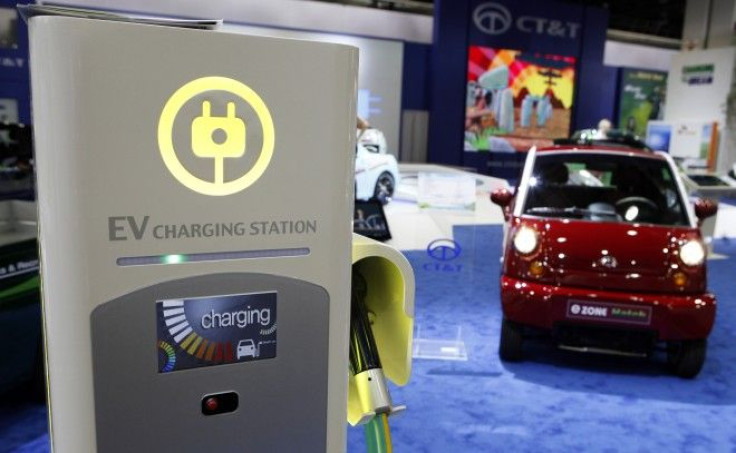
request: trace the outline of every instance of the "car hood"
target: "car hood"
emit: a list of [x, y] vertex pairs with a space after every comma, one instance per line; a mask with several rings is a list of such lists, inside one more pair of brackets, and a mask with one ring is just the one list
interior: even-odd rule
[[672, 283], [672, 274], [684, 267], [678, 257], [680, 244], [691, 239], [700, 239], [700, 234], [696, 228], [618, 223], [581, 221], [565, 219], [535, 219], [522, 222], [534, 227], [540, 234], [540, 252], [548, 267], [553, 270], [557, 284], [577, 286], [589, 286], [610, 289], [628, 289], [640, 291], [682, 290], [687, 289], [696, 290], [705, 279], [703, 269], [686, 269], [690, 277], [688, 288], [675, 288]]
[[380, 165], [391, 165], [395, 166], [397, 163], [396, 159], [393, 155], [389, 154], [385, 154], [373, 153], [366, 151], [359, 157], [369, 165], [373, 166]]
[[576, 269], [597, 270], [603, 272], [630, 272], [661, 273], [666, 267], [671, 259], [670, 246], [678, 233], [671, 228], [655, 227], [644, 227], [618, 223], [608, 223], [551, 221], [545, 222], [544, 245], [548, 252], [548, 260], [560, 269]]

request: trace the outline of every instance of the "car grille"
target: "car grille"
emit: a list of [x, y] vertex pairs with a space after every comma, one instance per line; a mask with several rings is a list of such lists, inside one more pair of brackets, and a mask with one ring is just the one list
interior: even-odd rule
[[652, 330], [611, 327], [592, 326], [564, 323], [559, 323], [554, 326], [553, 335], [559, 345], [574, 348], [582, 349], [586, 348], [599, 351], [617, 351], [635, 354], [649, 354], [653, 349], [657, 340], [656, 332]]

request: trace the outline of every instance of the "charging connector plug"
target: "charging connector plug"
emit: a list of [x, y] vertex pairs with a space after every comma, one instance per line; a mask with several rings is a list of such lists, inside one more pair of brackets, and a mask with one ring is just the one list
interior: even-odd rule
[[350, 344], [349, 356], [351, 369], [358, 391], [360, 402], [365, 415], [361, 423], [367, 422], [377, 414], [384, 414], [391, 415], [405, 410], [407, 406], [393, 406], [389, 391], [381, 365], [380, 358], [364, 301], [368, 290], [365, 279], [358, 272], [354, 272], [352, 279], [351, 305]]

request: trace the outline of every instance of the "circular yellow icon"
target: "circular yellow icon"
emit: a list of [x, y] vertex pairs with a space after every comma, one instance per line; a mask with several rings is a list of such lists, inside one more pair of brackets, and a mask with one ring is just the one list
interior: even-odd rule
[[[259, 179], [267, 168], [273, 155], [275, 136], [273, 121], [268, 108], [259, 95], [246, 85], [236, 80], [225, 77], [213, 76], [196, 79], [182, 86], [167, 101], [161, 113], [158, 125], [158, 142], [161, 155], [166, 166], [175, 178], [185, 186], [198, 193], [213, 196], [226, 196], [242, 191]], [[210, 102], [204, 101], [202, 116], [194, 119], [192, 123], [192, 146], [194, 154], [199, 157], [214, 159], [215, 175], [212, 181], [205, 180], [191, 174], [180, 161], [174, 148], [172, 135], [175, 120], [179, 112], [186, 103], [194, 97], [206, 91], [226, 91], [242, 99], [252, 107], [260, 121], [263, 133], [263, 144], [255, 163], [251, 169], [239, 178], [224, 182], [224, 158], [237, 158], [245, 153], [245, 125], [241, 119], [236, 116], [234, 103], [228, 103], [228, 112], [226, 117], [210, 117]], [[224, 133], [225, 140], [217, 133]]]

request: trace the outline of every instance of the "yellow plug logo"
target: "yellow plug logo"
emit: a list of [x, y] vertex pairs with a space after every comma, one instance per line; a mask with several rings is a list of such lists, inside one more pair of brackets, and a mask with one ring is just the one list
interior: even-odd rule
[[[269, 109], [259, 95], [246, 85], [236, 80], [224, 77], [204, 77], [190, 82], [178, 89], [167, 101], [159, 118], [158, 131], [158, 141], [160, 153], [167, 168], [176, 179], [191, 190], [205, 195], [218, 196], [230, 195], [244, 190], [260, 178], [267, 168], [273, 155], [275, 136], [273, 121]], [[225, 181], [225, 159], [239, 159], [246, 155], [246, 124], [236, 113], [236, 102], [227, 102], [226, 116], [212, 116], [212, 102], [203, 100], [201, 115], [191, 119], [191, 149], [186, 151], [199, 158], [209, 158], [214, 160], [214, 180], [209, 180], [200, 178], [192, 174], [182, 163], [177, 153], [184, 153], [183, 149], [175, 150], [173, 135], [174, 123], [185, 104], [196, 96], [210, 91], [223, 91], [235, 98], [239, 98], [249, 105], [257, 115], [263, 134], [263, 143], [254, 165], [244, 174], [236, 179]]]
[[210, 101], [204, 101], [202, 107], [202, 116], [195, 118], [191, 128], [191, 136], [192, 150], [197, 157], [204, 158], [213, 158], [215, 162], [215, 182], [220, 184], [224, 183], [224, 158], [241, 158], [245, 153], [246, 139], [246, 127], [242, 119], [235, 116], [235, 105], [232, 101], [227, 104], [227, 117], [211, 117], [211, 105]]

